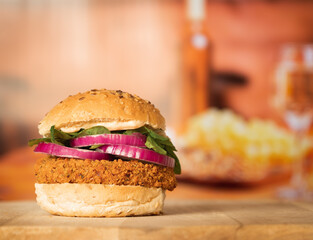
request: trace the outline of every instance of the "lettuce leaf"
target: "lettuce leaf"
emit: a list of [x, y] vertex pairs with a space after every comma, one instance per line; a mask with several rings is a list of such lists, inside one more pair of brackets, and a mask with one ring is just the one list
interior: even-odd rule
[[181, 168], [179, 160], [174, 152], [175, 151], [177, 151], [175, 147], [169, 138], [165, 136], [163, 136], [157, 133], [153, 130], [145, 126], [140, 128], [132, 130], [127, 130], [122, 134], [125, 134], [129, 135], [135, 132], [137, 132], [141, 133], [146, 136], [147, 136], [147, 139], [145, 144], [147, 148], [152, 149], [156, 152], [165, 155], [172, 157], [175, 161], [175, 163], [174, 172], [177, 174], [181, 174]]
[[60, 130], [55, 129], [55, 126], [52, 126], [50, 129], [50, 134], [51, 142], [57, 144], [62, 145], [66, 145], [67, 142], [73, 138], [71, 135]]
[[51, 142], [51, 139], [49, 138], [40, 138], [36, 139], [32, 139], [28, 141], [28, 145], [31, 146], [36, 145], [41, 142]]
[[167, 150], [167, 155], [171, 157], [175, 160], [174, 173], [179, 174], [181, 174], [181, 166], [178, 158], [174, 152], [175, 150], [172, 148], [168, 146], [165, 146], [166, 152]]
[[54, 125], [50, 129], [50, 137], [44, 138], [33, 139], [28, 142], [28, 145], [31, 146], [35, 145], [41, 142], [51, 142], [60, 145], [66, 146], [70, 146], [70, 140], [74, 139], [75, 138], [84, 136], [100, 134], [109, 133], [111, 132], [106, 128], [102, 126], [97, 126], [87, 129], [80, 129], [79, 131], [71, 133], [66, 133], [61, 130], [57, 129], [56, 130]]
[[145, 144], [147, 148], [152, 149], [156, 152], [161, 154], [163, 155], [167, 155], [167, 151], [160, 146], [151, 136], [147, 136], [147, 139]]
[[98, 148], [104, 145], [100, 144], [98, 145], [93, 145], [89, 147], [89, 150], [93, 150]]
[[96, 126], [88, 129], [84, 129], [75, 137], [79, 137], [91, 135], [105, 134], [109, 134], [111, 132], [108, 129], [102, 126]]

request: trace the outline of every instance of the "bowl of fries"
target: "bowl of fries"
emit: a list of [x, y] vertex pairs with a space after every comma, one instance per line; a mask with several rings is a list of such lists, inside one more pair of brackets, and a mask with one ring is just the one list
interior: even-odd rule
[[311, 147], [311, 141], [307, 137], [304, 142], [299, 143], [296, 139], [295, 135], [286, 129], [269, 120], [254, 119], [246, 120], [240, 116], [229, 110], [223, 110], [211, 109], [191, 118], [188, 122], [184, 133], [178, 137], [179, 153], [183, 171], [182, 178], [206, 182], [254, 183], [262, 181], [274, 175], [285, 173], [290, 170], [292, 162], [308, 152]]

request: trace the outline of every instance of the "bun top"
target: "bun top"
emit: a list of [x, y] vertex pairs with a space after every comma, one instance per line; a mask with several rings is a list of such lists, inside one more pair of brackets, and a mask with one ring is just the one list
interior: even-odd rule
[[150, 102], [139, 97], [119, 90], [116, 91], [103, 89], [97, 90], [93, 89], [93, 90], [71, 96], [71, 95], [57, 105], [49, 112], [45, 116], [39, 124], [38, 128], [41, 135], [45, 136], [49, 136], [51, 126], [55, 125], [55, 129], [60, 129], [65, 132], [74, 132], [79, 130], [82, 128], [89, 128], [95, 126], [103, 126], [111, 130], [118, 130], [135, 129], [147, 125], [157, 129], [165, 130], [165, 120], [158, 109]]

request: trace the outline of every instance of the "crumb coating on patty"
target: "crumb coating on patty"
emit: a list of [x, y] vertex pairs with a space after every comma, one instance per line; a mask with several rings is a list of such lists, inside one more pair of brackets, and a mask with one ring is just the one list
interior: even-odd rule
[[106, 160], [97, 160], [66, 158], [59, 158], [49, 156], [37, 160], [35, 167], [36, 183], [82, 183], [103, 184], [126, 185], [130, 185], [161, 188], [172, 191], [177, 185], [175, 174], [172, 168], [162, 166], [153, 164], [145, 163], [135, 160], [124, 161], [120, 159], [112, 161]]

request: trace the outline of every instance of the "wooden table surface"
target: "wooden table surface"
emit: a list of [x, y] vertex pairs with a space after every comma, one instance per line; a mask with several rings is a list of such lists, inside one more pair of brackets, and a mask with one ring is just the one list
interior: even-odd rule
[[307, 203], [284, 202], [273, 200], [166, 200], [164, 214], [159, 216], [152, 216], [117, 218], [82, 218], [54, 216], [40, 209], [34, 201], [22, 201], [0, 202], [0, 239], [43, 239], [47, 240], [54, 239], [126, 239], [160, 239], [164, 240], [171, 239], [186, 239], [190, 240], [197, 239], [201, 240], [206, 239], [214, 240], [227, 239], [254, 240], [313, 240], [313, 203]]
[[0, 239], [112, 239], [237, 239], [249, 239], [253, 240], [264, 239], [268, 240], [275, 239], [313, 239], [313, 203], [282, 202], [274, 199], [276, 189], [281, 185], [285, 184], [286, 178], [258, 186], [246, 187], [220, 187], [179, 182], [178, 187], [172, 192], [168, 192], [163, 216], [155, 216], [107, 219], [108, 218], [73, 218], [53, 216], [40, 209], [34, 201], [7, 201], [15, 200], [35, 199], [33, 166], [35, 161], [41, 155], [33, 153], [31, 148], [24, 147], [5, 155], [0, 158], [0, 201]]
[[[34, 153], [30, 147], [24, 147], [2, 156], [0, 159], [0, 200], [35, 200], [34, 185], [35, 179], [34, 177], [33, 166], [36, 160], [43, 155], [36, 153]], [[265, 199], [274, 198], [276, 190], [279, 186], [286, 184], [288, 179], [284, 178], [278, 178], [270, 182], [258, 186], [242, 187], [234, 187], [206, 185], [192, 184], [191, 183], [179, 182], [177, 188], [171, 192], [167, 191], [167, 198], [170, 199], [261, 199], [259, 198]]]

